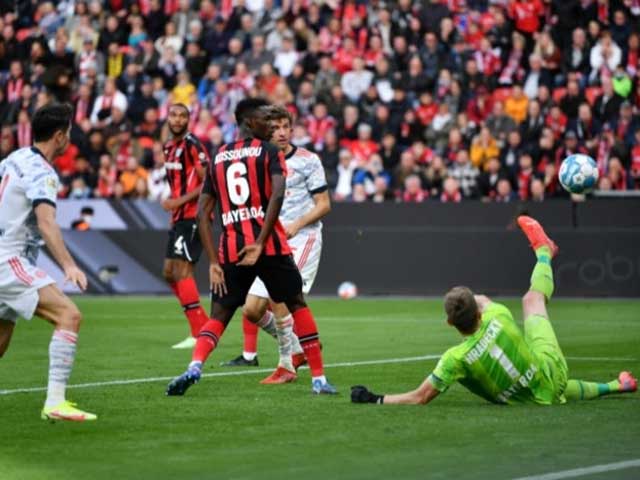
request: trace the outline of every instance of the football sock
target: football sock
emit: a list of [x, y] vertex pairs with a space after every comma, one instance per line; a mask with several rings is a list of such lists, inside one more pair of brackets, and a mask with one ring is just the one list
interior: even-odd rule
[[322, 384], [323, 384], [327, 382], [326, 377], [323, 375], [319, 375], [321, 376], [313, 376], [312, 378], [312, 382], [315, 382], [316, 380], [320, 380]]
[[551, 266], [551, 253], [549, 247], [543, 246], [535, 250], [537, 261], [532, 273], [530, 290], [542, 293], [547, 301], [549, 301], [553, 293], [554, 287], [553, 272]]
[[78, 334], [67, 330], [57, 329], [53, 333], [49, 348], [49, 374], [47, 392], [47, 396], [45, 404], [46, 407], [54, 407], [65, 400], [65, 391], [72, 369], [75, 357]]
[[299, 354], [304, 353], [304, 351], [300, 343], [299, 339], [292, 329], [290, 334], [292, 346], [292, 354]]
[[310, 368], [312, 377], [319, 377], [324, 374], [322, 352], [320, 348], [319, 337], [316, 324], [313, 316], [308, 306], [297, 310], [292, 314], [294, 319], [300, 343], [307, 359], [308, 364]]
[[565, 389], [564, 394], [567, 400], [590, 400], [602, 396], [615, 393], [620, 393], [620, 383], [618, 380], [614, 380], [608, 383], [602, 383], [590, 382], [579, 380], [569, 380]]
[[259, 327], [268, 334], [274, 338], [277, 338], [276, 321], [275, 316], [271, 310], [267, 310], [261, 319], [258, 321], [257, 326]]
[[257, 353], [257, 348], [258, 326], [252, 322], [243, 314], [242, 322], [243, 336], [243, 356], [246, 360], [250, 361], [254, 359]]
[[216, 347], [220, 338], [224, 331], [226, 326], [220, 320], [212, 319], [205, 323], [205, 324], [198, 335], [195, 347], [192, 356], [192, 362], [199, 362], [204, 363], [210, 354]]
[[182, 307], [189, 323], [192, 337], [197, 337], [200, 330], [207, 321], [208, 317], [200, 303], [200, 298], [196, 283], [193, 277], [187, 277], [171, 284], [170, 285]]
[[292, 362], [292, 348], [291, 335], [293, 327], [293, 317], [290, 315], [276, 320], [277, 332], [277, 337], [279, 352], [279, 357], [280, 355], [278, 366], [282, 367], [290, 371], [295, 371]]

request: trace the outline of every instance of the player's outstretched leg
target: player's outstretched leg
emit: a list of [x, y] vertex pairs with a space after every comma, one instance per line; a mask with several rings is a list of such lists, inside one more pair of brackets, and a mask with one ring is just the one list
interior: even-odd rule
[[638, 381], [630, 372], [624, 371], [619, 374], [618, 379], [605, 383], [588, 382], [581, 380], [569, 380], [564, 393], [566, 400], [591, 400], [603, 396], [612, 394], [631, 393], [636, 392], [638, 387]]
[[[518, 219], [518, 223], [523, 232], [527, 237], [536, 254], [537, 262], [532, 273], [530, 291], [538, 292], [543, 295], [546, 301], [549, 301], [553, 293], [554, 287], [553, 274], [551, 266], [551, 260], [558, 252], [558, 247], [546, 234], [543, 228], [537, 221], [530, 217], [521, 215]], [[528, 314], [525, 313], [525, 319]]]
[[66, 400], [66, 388], [74, 364], [76, 352], [76, 346], [81, 319], [81, 315], [75, 304], [54, 285], [48, 285], [38, 291], [39, 302], [35, 314], [55, 324], [55, 329], [49, 347], [49, 371], [46, 401], [40, 417], [47, 420], [88, 421], [97, 420], [97, 415], [77, 409], [76, 404]]

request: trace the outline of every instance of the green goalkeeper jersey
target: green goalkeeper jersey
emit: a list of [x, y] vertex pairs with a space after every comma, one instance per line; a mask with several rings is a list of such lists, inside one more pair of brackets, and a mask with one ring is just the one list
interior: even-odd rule
[[541, 404], [552, 404], [554, 399], [554, 387], [545, 364], [531, 350], [510, 312], [505, 306], [495, 303], [490, 303], [482, 315], [480, 328], [460, 344], [447, 350], [441, 358], [429, 379], [436, 389], [443, 392], [457, 381], [474, 393], [493, 403], [516, 403], [531, 402]]

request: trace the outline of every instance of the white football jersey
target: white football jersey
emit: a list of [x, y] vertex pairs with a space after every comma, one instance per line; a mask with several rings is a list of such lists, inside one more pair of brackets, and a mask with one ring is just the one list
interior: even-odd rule
[[34, 264], [42, 241], [37, 225], [34, 209], [39, 203], [45, 202], [55, 206], [59, 182], [59, 178], [53, 168], [35, 147], [26, 147], [15, 151], [4, 160], [0, 162], [0, 262], [4, 262], [10, 258], [20, 256], [27, 259]]
[[[279, 219], [284, 225], [292, 223], [314, 208], [313, 195], [328, 190], [324, 168], [320, 159], [317, 155], [303, 148], [296, 147], [285, 157], [287, 168], [286, 186], [285, 197]], [[309, 225], [302, 230], [321, 229], [323, 223], [319, 221], [314, 224]]]

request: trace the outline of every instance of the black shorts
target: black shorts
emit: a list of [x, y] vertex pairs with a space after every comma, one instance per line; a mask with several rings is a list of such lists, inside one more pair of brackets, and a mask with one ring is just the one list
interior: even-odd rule
[[179, 259], [194, 264], [198, 261], [202, 252], [202, 246], [198, 229], [197, 224], [195, 220], [184, 220], [175, 223], [169, 231], [169, 238], [165, 258], [170, 259]]
[[227, 294], [221, 297], [212, 292], [211, 296], [212, 302], [217, 303], [227, 308], [234, 309], [243, 305], [250, 288], [256, 277], [260, 278], [265, 285], [271, 299], [277, 304], [294, 298], [302, 292], [302, 278], [292, 255], [268, 256], [262, 255], [255, 265], [248, 267], [235, 264], [227, 264], [221, 265], [224, 271]]

